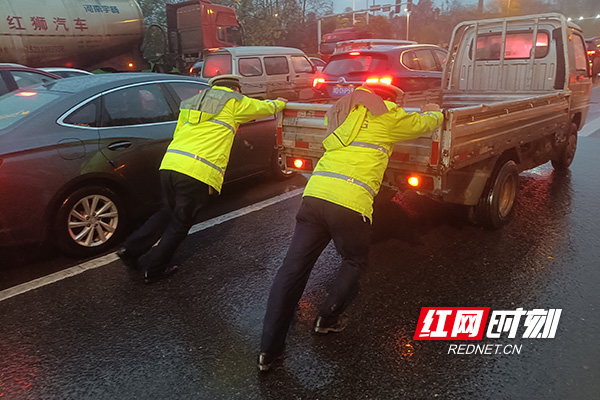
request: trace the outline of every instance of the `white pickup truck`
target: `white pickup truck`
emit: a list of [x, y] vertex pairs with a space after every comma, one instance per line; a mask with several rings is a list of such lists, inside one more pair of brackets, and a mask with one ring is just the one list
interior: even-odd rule
[[[446, 119], [443, 126], [429, 135], [396, 144], [384, 177], [383, 187], [405, 190], [409, 189], [441, 201], [472, 206], [479, 223], [492, 229], [503, 225], [511, 214], [518, 190], [518, 173], [551, 161], [555, 169], [567, 169], [572, 162], [577, 144], [577, 132], [585, 122], [591, 94], [592, 82], [582, 30], [560, 14], [552, 13], [508, 18], [463, 22], [456, 27], [452, 36], [449, 56], [445, 65], [441, 96], [438, 100]], [[324, 116], [330, 105], [290, 103], [278, 117], [277, 141], [286, 167], [292, 171], [310, 172], [324, 151], [321, 143], [326, 134]]]

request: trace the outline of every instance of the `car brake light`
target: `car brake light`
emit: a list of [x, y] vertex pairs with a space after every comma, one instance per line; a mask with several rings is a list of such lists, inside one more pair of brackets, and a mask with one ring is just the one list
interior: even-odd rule
[[216, 51], [220, 49], [221, 48], [217, 47], [215, 48], [211, 48], [207, 49], [207, 51], [212, 52], [212, 51]]
[[380, 77], [382, 78], [376, 77], [371, 77], [366, 79], [366, 83], [375, 83], [379, 82], [390, 85], [392, 84], [392, 78], [390, 77]]
[[30, 92], [25, 91], [16, 93], [15, 92], [15, 96], [25, 97], [29, 97], [34, 96], [38, 93], [34, 92]]
[[313, 81], [313, 87], [315, 88], [319, 88], [325, 82], [324, 78], [315, 78]]
[[286, 165], [291, 168], [293, 168], [305, 170], [312, 170], [313, 168], [312, 164], [312, 160], [308, 159], [296, 158], [286, 158]]
[[130, 62], [129, 64], [128, 62], [128, 67], [131, 68], [135, 67], [134, 66], [134, 64]]
[[358, 56], [362, 53], [358, 52], [350, 52], [349, 55], [352, 56]]
[[594, 50], [590, 50], [589, 52], [588, 50], [588, 55], [592, 56], [593, 55], [597, 52]]
[[190, 67], [189, 72], [190, 74], [193, 73], [193, 67], [194, 66]]

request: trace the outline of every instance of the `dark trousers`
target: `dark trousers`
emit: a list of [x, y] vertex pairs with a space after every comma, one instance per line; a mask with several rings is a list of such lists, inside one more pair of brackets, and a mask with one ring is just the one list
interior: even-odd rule
[[296, 217], [297, 221], [291, 244], [282, 266], [277, 273], [268, 300], [261, 342], [261, 352], [270, 352], [277, 353], [283, 349], [286, 336], [298, 302], [303, 292], [312, 269], [320, 254], [332, 239], [343, 260], [333, 287], [319, 311], [320, 316], [333, 321], [346, 309], [356, 292], [360, 275], [367, 266], [371, 226], [369, 220], [354, 211], [327, 201], [311, 197], [305, 197]]
[[[163, 199], [163, 207], [146, 221], [144, 225], [125, 240], [124, 246], [132, 256], [139, 257], [148, 253], [144, 260], [147, 271], [154, 272], [167, 268], [179, 244], [184, 240], [202, 208], [209, 202], [209, 189], [208, 185], [187, 175], [169, 170], [160, 170], [161, 187]], [[157, 246], [152, 247], [159, 239], [161, 240]]]

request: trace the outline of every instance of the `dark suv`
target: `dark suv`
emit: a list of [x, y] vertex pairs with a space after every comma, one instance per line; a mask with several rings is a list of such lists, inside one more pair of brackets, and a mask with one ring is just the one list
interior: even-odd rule
[[585, 39], [589, 60], [593, 78], [595, 80], [599, 79], [600, 71], [600, 37], [593, 37], [595, 38]]
[[406, 92], [420, 92], [430, 89], [440, 89], [443, 68], [447, 55], [447, 51], [440, 47], [432, 45], [391, 45], [347, 51], [333, 55], [321, 73], [314, 79], [313, 86], [316, 92], [316, 97], [335, 99], [353, 91], [367, 81], [379, 81], [394, 85]]

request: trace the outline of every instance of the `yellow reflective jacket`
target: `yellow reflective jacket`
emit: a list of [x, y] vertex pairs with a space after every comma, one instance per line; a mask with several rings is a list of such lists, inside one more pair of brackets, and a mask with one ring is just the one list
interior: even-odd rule
[[[185, 174], [205, 183], [220, 192], [223, 184], [223, 179], [228, 162], [235, 134], [240, 124], [259, 118], [263, 118], [273, 114], [285, 107], [285, 103], [278, 100], [267, 100], [263, 101], [246, 97], [226, 87], [214, 86], [211, 90], [225, 91], [230, 93], [222, 93], [225, 103], [220, 105], [216, 99], [204, 100], [202, 104], [196, 101], [201, 94], [182, 102], [179, 117], [172, 141], [168, 147], [160, 166], [160, 170], [172, 170]], [[217, 110], [215, 114], [203, 111], [209, 109]]]
[[[442, 112], [408, 113], [393, 102], [385, 101], [389, 112], [375, 116], [371, 115], [365, 106], [359, 105], [352, 109], [344, 122], [330, 135], [323, 141], [326, 151], [317, 164], [302, 196], [310, 196], [320, 198], [353, 210], [367, 217], [372, 221], [373, 199], [378, 192], [395, 142], [417, 138], [430, 132], [443, 124], [443, 116]], [[357, 90], [367, 90], [361, 87]]]

